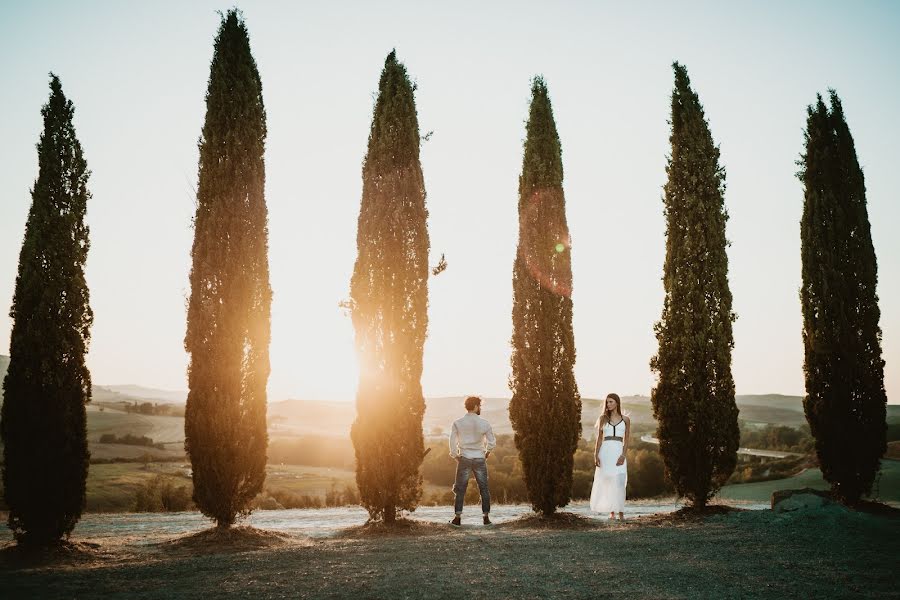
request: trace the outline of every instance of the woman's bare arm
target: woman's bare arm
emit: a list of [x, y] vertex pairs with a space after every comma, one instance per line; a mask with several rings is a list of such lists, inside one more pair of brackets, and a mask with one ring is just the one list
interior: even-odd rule
[[598, 425], [596, 438], [595, 443], [595, 450], [594, 454], [595, 460], [595, 466], [599, 468], [600, 467], [599, 452], [600, 447], [603, 441], [603, 426], [605, 422], [605, 416], [600, 418]]
[[625, 422], [625, 433], [623, 439], [623, 444], [622, 453], [617, 463], [619, 465], [623, 464], [625, 460], [627, 448], [630, 438], [630, 418], [622, 416]]

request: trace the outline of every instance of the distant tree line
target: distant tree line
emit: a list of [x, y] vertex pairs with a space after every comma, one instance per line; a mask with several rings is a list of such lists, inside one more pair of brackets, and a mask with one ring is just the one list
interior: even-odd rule
[[162, 475], [158, 475], [148, 481], [136, 491], [133, 508], [134, 512], [177, 512], [189, 510], [193, 505], [191, 498], [191, 485], [180, 485], [173, 478]]
[[105, 433], [100, 436], [98, 442], [102, 444], [120, 444], [141, 446], [150, 447], [161, 450], [165, 450], [165, 445], [161, 443], [155, 443], [151, 437], [145, 436], [139, 436], [131, 434], [125, 434], [119, 437], [114, 433]]
[[733, 484], [751, 483], [755, 482], [782, 479], [794, 476], [805, 469], [817, 466], [815, 458], [809, 455], [792, 456], [780, 459], [776, 459], [754, 456], [741, 455], [738, 459], [736, 468], [729, 478], [728, 483]]
[[292, 509], [325, 508], [360, 505], [360, 495], [356, 487], [351, 485], [345, 485], [340, 488], [335, 482], [324, 494], [298, 493], [279, 488], [267, 488], [255, 501], [255, 507], [266, 510]]
[[749, 448], [771, 450], [808, 454], [814, 451], [814, 441], [808, 425], [797, 427], [770, 424], [763, 427], [741, 427], [740, 446], [744, 448]]
[[137, 414], [157, 416], [168, 416], [185, 417], [185, 407], [180, 405], [164, 403], [140, 402], [136, 401], [132, 403], [125, 402], [120, 405], [125, 412]]
[[[488, 461], [490, 472], [489, 482], [492, 498], [499, 503], [522, 503], [531, 501], [526, 483], [521, 459], [512, 435], [498, 435], [497, 445]], [[656, 446], [638, 441], [634, 442], [627, 452], [629, 467], [627, 496], [634, 499], [655, 497], [674, 494], [674, 489], [665, 479], [663, 463]], [[448, 491], [455, 473], [455, 463], [446, 459], [446, 441], [430, 443], [431, 452], [427, 455], [423, 464], [423, 474], [425, 481], [431, 484], [447, 487], [447, 492], [434, 496], [427, 497], [425, 501], [430, 504], [452, 503], [452, 492]], [[584, 500], [590, 497], [594, 474], [593, 441], [579, 438], [573, 458], [572, 485], [567, 494], [574, 500]], [[467, 501], [475, 502], [478, 498], [477, 490], [473, 485], [467, 494]]]

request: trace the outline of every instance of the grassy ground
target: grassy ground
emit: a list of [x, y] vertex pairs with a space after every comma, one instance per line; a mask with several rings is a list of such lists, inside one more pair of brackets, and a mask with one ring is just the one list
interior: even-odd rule
[[488, 528], [469, 526], [460, 530], [419, 522], [395, 534], [381, 528], [353, 527], [325, 540], [257, 530], [240, 530], [222, 535], [210, 530], [148, 544], [113, 540], [97, 548], [86, 545], [50, 557], [24, 558], [10, 546], [0, 550], [0, 586], [4, 598], [209, 598], [251, 597], [256, 598], [622, 598], [896, 598], [895, 561], [900, 552], [900, 518], [852, 513], [838, 507], [811, 513], [776, 514], [771, 511], [735, 512], [693, 520], [654, 516], [620, 523], [571, 523], [564, 529], [549, 528], [532, 518]]
[[118, 435], [129, 433], [135, 435], [145, 435], [152, 438], [156, 442], [174, 442], [183, 443], [184, 437], [184, 421], [183, 417], [146, 415], [121, 411], [106, 407], [101, 410], [99, 405], [92, 405], [88, 404], [88, 425], [89, 439], [93, 441], [99, 438], [103, 433], [112, 433]]

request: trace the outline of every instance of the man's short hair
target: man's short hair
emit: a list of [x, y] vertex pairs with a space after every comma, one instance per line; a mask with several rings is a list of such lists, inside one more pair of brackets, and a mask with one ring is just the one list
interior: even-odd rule
[[477, 396], [470, 396], [465, 399], [465, 406], [466, 410], [471, 412], [478, 406], [482, 403], [482, 399]]

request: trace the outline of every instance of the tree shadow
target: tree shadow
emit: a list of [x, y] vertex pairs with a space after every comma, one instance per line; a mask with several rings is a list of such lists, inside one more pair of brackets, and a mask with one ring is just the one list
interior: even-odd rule
[[111, 555], [103, 550], [100, 544], [85, 542], [75, 542], [67, 540], [61, 540], [49, 546], [35, 546], [10, 542], [0, 548], [0, 568], [11, 570], [50, 567], [93, 567], [107, 562], [112, 559]]

